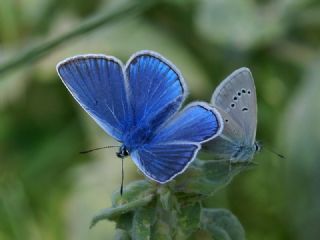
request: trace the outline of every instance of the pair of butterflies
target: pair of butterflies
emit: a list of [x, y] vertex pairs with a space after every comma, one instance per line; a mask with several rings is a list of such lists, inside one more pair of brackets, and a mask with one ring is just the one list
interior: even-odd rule
[[186, 84], [179, 70], [169, 61], [157, 53], [150, 51], [141, 51], [134, 54], [124, 66], [120, 60], [111, 56], [91, 54], [72, 57], [60, 62], [57, 66], [57, 71], [64, 84], [77, 101], [102, 129], [122, 144], [116, 155], [122, 159], [129, 155], [137, 166], [147, 177], [160, 183], [165, 183], [182, 173], [195, 158], [202, 144], [219, 159], [227, 159], [232, 162], [245, 161], [252, 158], [259, 147], [255, 140], [257, 120], [256, 92], [253, 79], [249, 69], [245, 68], [240, 68], [233, 73], [218, 86], [213, 95], [210, 105], [203, 102], [193, 102], [180, 111], [179, 110], [187, 94]]

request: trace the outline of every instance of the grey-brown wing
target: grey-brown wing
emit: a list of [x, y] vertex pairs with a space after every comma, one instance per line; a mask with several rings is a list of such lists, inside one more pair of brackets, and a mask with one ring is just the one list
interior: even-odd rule
[[[240, 140], [242, 144], [250, 146], [254, 144], [256, 136], [257, 120], [257, 103], [255, 86], [251, 71], [247, 68], [240, 68], [227, 77], [217, 88], [214, 92], [211, 101], [212, 104], [223, 112], [224, 118], [225, 128], [222, 134], [229, 138], [232, 142], [236, 142]], [[229, 125], [227, 121], [229, 121]]]
[[221, 134], [216, 138], [208, 142], [203, 145], [203, 149], [210, 152], [214, 159], [218, 160], [219, 159], [226, 159], [230, 160], [234, 154], [238, 151], [239, 146], [245, 137], [243, 129], [239, 125], [239, 124], [230, 117], [230, 115], [220, 108], [216, 107], [220, 113], [224, 122], [224, 128]]

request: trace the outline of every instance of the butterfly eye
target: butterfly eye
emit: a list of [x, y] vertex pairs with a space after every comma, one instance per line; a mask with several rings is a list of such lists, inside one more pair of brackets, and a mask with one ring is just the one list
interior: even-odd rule
[[235, 95], [233, 99], [234, 100], [236, 101], [238, 99]]
[[246, 93], [246, 90], [244, 89], [240, 90], [243, 92], [241, 93]]
[[249, 94], [250, 96], [251, 92], [250, 90], [249, 90], [247, 90], [247, 94]]
[[229, 120], [227, 119], [225, 119], [225, 122], [229, 122]]
[[129, 156], [130, 154], [128, 150], [126, 148], [124, 151], [124, 156]]
[[238, 92], [237, 95], [240, 96], [241, 96], [241, 92]]
[[233, 103], [232, 102], [230, 106], [233, 108], [235, 107], [235, 104]]

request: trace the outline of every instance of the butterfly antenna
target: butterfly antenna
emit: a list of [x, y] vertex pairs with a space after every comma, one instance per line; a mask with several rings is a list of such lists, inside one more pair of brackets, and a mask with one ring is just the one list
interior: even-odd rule
[[104, 149], [109, 148], [118, 148], [121, 146], [104, 146], [106, 147], [101, 147], [88, 150], [84, 151], [81, 151], [80, 154], [84, 154], [89, 153], [93, 151]]
[[121, 197], [123, 194], [123, 189], [124, 175], [124, 169], [123, 160], [124, 158], [123, 157], [121, 158], [122, 162], [122, 177], [120, 191]]
[[270, 152], [274, 154], [280, 158], [282, 159], [286, 159], [284, 155], [281, 154], [276, 152], [273, 150], [269, 148], [267, 148], [264, 146], [265, 149]]

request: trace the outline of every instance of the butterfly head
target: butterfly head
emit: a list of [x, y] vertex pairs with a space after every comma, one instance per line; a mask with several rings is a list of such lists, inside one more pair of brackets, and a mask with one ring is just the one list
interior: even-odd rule
[[129, 151], [128, 150], [125, 145], [121, 145], [123, 146], [120, 146], [119, 151], [116, 153], [117, 157], [122, 158], [122, 159], [130, 155]]
[[254, 143], [255, 151], [256, 152], [260, 152], [262, 149], [262, 143], [257, 141]]

